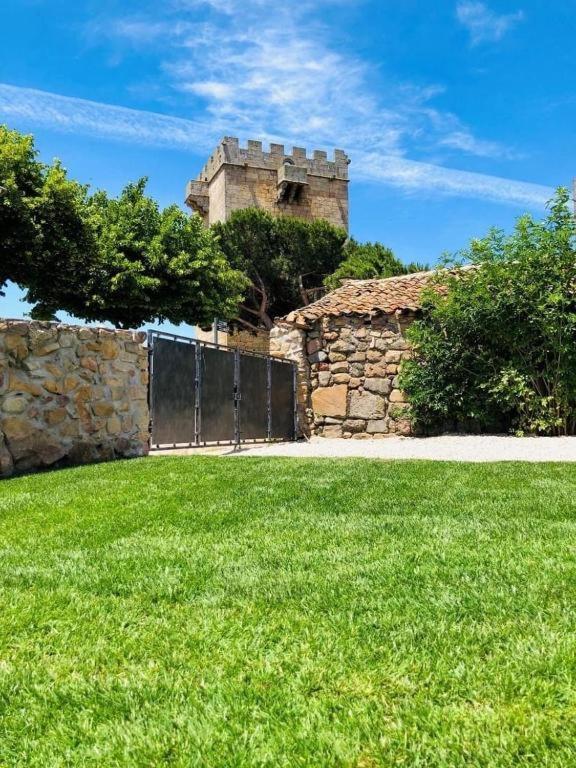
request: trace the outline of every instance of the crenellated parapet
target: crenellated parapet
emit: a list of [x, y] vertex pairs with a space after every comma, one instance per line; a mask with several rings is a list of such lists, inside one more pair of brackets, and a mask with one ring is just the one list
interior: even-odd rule
[[289, 152], [283, 144], [272, 143], [264, 149], [262, 141], [250, 140], [242, 147], [236, 137], [225, 137], [214, 150], [198, 176], [189, 182], [186, 189], [186, 203], [193, 212], [201, 216], [206, 225], [228, 220], [234, 211], [250, 208], [259, 208], [277, 216], [294, 216], [310, 221], [322, 219], [344, 229], [348, 229], [348, 157], [344, 151], [338, 149], [329, 157], [327, 152], [318, 149], [309, 154], [303, 147], [293, 147]]
[[291, 152], [287, 152], [283, 144], [270, 143], [269, 151], [264, 150], [262, 141], [248, 140], [246, 147], [241, 147], [237, 137], [225, 137], [214, 151], [198, 176], [197, 181], [210, 182], [223, 165], [232, 165], [271, 170], [276, 170], [287, 161], [298, 167], [305, 168], [309, 175], [338, 179], [348, 181], [348, 166], [350, 161], [344, 150], [336, 149], [330, 160], [326, 151], [314, 150], [310, 158], [305, 148], [293, 147]]

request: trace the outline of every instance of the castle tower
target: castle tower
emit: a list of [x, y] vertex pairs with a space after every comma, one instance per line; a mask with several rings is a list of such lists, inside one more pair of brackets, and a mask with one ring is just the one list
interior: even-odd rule
[[233, 211], [250, 207], [261, 208], [277, 216], [285, 215], [298, 217], [309, 220], [324, 219], [334, 225], [348, 230], [348, 156], [341, 150], [335, 150], [333, 159], [329, 160], [325, 151], [314, 150], [312, 158], [307, 157], [306, 149], [294, 147], [289, 155], [282, 144], [271, 144], [269, 153], [262, 150], [262, 142], [249, 140], [246, 149], [240, 148], [238, 138], [225, 137], [217, 147], [196, 179], [189, 182], [186, 189], [186, 205], [202, 216], [207, 225], [227, 219]]

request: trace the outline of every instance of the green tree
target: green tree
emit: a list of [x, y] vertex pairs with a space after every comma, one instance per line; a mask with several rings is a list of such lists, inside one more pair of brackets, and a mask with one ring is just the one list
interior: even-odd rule
[[403, 367], [402, 384], [408, 394], [415, 422], [426, 428], [436, 429], [450, 424], [483, 429], [507, 428], [521, 432], [537, 434], [573, 434], [576, 430], [576, 228], [567, 190], [561, 188], [549, 205], [549, 215], [541, 222], [527, 215], [520, 218], [511, 237], [495, 230], [482, 240], [473, 241], [458, 263], [470, 261], [473, 269], [458, 269], [453, 272], [439, 271], [436, 283], [427, 293], [422, 318], [412, 326], [410, 337], [414, 346], [414, 358]]
[[48, 166], [38, 160], [33, 139], [0, 125], [0, 289], [9, 279], [28, 289], [30, 300], [37, 301], [32, 295], [48, 298], [53, 287], [64, 293], [74, 292], [78, 284], [87, 280], [91, 262], [95, 255], [95, 240], [85, 213], [87, 188], [68, 178], [65, 170], [57, 160]]
[[174, 205], [163, 210], [145, 193], [146, 179], [125, 188], [116, 200], [99, 191], [88, 201], [88, 213], [95, 229], [99, 252], [98, 266], [85, 299], [83, 317], [90, 320], [107, 320], [121, 327], [136, 327], [153, 319], [204, 325], [209, 324], [216, 315], [225, 319], [235, 315], [246, 284], [243, 274], [231, 268], [217, 243], [213, 233], [204, 227], [200, 217], [187, 215]]
[[32, 138], [0, 126], [0, 289], [9, 279], [25, 289], [27, 301], [33, 304], [32, 316], [39, 319], [53, 319], [58, 311], [63, 310], [87, 321], [106, 321], [122, 327], [136, 327], [150, 321], [166, 319], [175, 323], [209, 324], [215, 316], [226, 318], [235, 315], [246, 286], [244, 275], [230, 267], [213, 234], [204, 228], [198, 217], [190, 217], [174, 205], [162, 210], [145, 193], [146, 179], [127, 186], [116, 200], [101, 191], [89, 197], [87, 188], [70, 179], [59, 162], [47, 165], [39, 161]]
[[247, 276], [249, 283], [235, 321], [250, 328], [264, 327], [270, 329], [276, 316], [281, 316], [314, 298], [316, 289], [321, 288], [324, 277], [335, 269], [343, 257], [343, 247], [347, 237], [345, 231], [334, 227], [325, 221], [310, 222], [292, 217], [275, 217], [263, 210], [251, 208], [234, 212], [228, 221], [214, 224], [213, 229], [230, 264]]
[[394, 255], [391, 249], [378, 242], [358, 243], [355, 239], [350, 239], [344, 249], [344, 258], [335, 271], [325, 279], [325, 286], [332, 290], [340, 286], [345, 279], [367, 279], [384, 278], [426, 270], [427, 266], [416, 263], [404, 264]]

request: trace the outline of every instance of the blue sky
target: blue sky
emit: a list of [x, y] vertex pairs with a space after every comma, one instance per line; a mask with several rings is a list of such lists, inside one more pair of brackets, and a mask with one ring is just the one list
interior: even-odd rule
[[[195, 176], [213, 147], [224, 134], [322, 149], [343, 148], [351, 155], [351, 232], [356, 238], [384, 241], [403, 259], [435, 263], [443, 252], [457, 250], [493, 225], [510, 230], [516, 217], [527, 210], [541, 216], [555, 185], [569, 185], [576, 168], [573, 152], [576, 98], [573, 46], [576, 30], [573, 0], [553, 5], [531, 0], [506, 2], [458, 0], [306, 0], [277, 4], [264, 0], [84, 0], [3, 0], [0, 33], [0, 121], [34, 134], [43, 159], [61, 158], [73, 177], [114, 193], [139, 176], [149, 176], [149, 190], [163, 205], [182, 202], [186, 180]], [[13, 287], [0, 305], [3, 316], [20, 316], [26, 310]]]

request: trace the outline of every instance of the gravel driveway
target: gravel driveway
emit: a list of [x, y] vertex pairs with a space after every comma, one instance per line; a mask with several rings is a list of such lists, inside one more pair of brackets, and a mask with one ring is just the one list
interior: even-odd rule
[[447, 436], [420, 438], [389, 438], [377, 440], [354, 440], [315, 438], [308, 442], [244, 445], [238, 451], [229, 446], [209, 449], [188, 449], [161, 451], [165, 455], [193, 455], [198, 452], [225, 455], [239, 456], [326, 457], [335, 458], [358, 457], [376, 459], [420, 459], [450, 461], [489, 462], [497, 461], [562, 462], [576, 462], [576, 437], [542, 438], [520, 438], [509, 436]]

